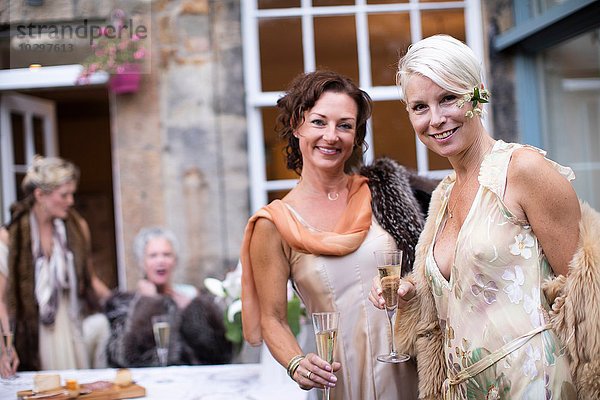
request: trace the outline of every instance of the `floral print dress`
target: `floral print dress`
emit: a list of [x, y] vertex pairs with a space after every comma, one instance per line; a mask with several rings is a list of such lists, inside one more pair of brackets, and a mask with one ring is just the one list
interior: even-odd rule
[[[517, 349], [511, 351], [487, 368], [453, 387], [449, 397], [458, 399], [576, 399], [575, 390], [570, 378], [569, 365], [558, 337], [549, 329], [545, 329], [549, 307], [541, 289], [542, 282], [553, 274], [535, 235], [526, 221], [519, 220], [504, 206], [503, 199], [509, 162], [514, 150], [525, 147], [546, 155], [544, 151], [528, 146], [507, 143], [498, 140], [490, 153], [483, 160], [479, 174], [479, 189], [457, 238], [454, 263], [449, 281], [441, 274], [433, 255], [434, 239], [428, 250], [426, 273], [435, 301], [440, 324], [445, 333], [445, 358], [450, 378], [511, 342], [520, 341]], [[432, 215], [436, 220], [436, 233], [447, 219], [447, 204], [456, 176], [452, 174], [441, 183], [443, 202], [438, 215]], [[572, 170], [548, 160], [568, 180], [575, 179]], [[542, 333], [533, 333], [537, 327]], [[517, 339], [524, 334], [527, 339]]]

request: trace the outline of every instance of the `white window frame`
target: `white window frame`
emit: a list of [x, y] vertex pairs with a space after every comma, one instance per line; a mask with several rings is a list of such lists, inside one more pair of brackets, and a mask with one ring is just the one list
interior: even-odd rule
[[[296, 179], [276, 180], [267, 180], [261, 108], [274, 106], [283, 93], [279, 92], [263, 92], [261, 86], [261, 73], [259, 39], [259, 19], [267, 18], [302, 17], [302, 40], [305, 72], [312, 71], [316, 68], [313, 20], [315, 16], [356, 15], [356, 22], [359, 80], [359, 86], [368, 93], [374, 101], [399, 100], [399, 90], [395, 85], [385, 86], [372, 86], [370, 52], [368, 38], [368, 15], [405, 11], [409, 12], [412, 43], [422, 39], [421, 18], [421, 10], [464, 9], [465, 19], [466, 41], [480, 59], [484, 61], [484, 50], [481, 7], [480, 0], [474, 0], [428, 3], [420, 3], [416, 0], [411, 0], [407, 3], [389, 4], [367, 4], [367, 0], [356, 0], [355, 5], [322, 7], [311, 7], [312, 0], [301, 0], [301, 7], [280, 9], [258, 9], [258, 0], [242, 0], [242, 22], [246, 100], [246, 114], [247, 118], [251, 208], [252, 213], [267, 203], [269, 191], [290, 189], [297, 183]], [[438, 171], [429, 171], [427, 148], [417, 139], [416, 146], [418, 174], [439, 177], [447, 176], [448, 170]], [[366, 139], [367, 143], [373, 143], [372, 128], [369, 120]], [[367, 163], [374, 159], [373, 148], [371, 145], [364, 158]]]
[[[10, 219], [9, 206], [17, 199], [15, 173], [27, 173], [27, 168], [31, 163], [36, 152], [34, 145], [33, 118], [37, 117], [43, 120], [43, 138], [45, 152], [44, 156], [56, 156], [58, 145], [55, 114], [55, 105], [53, 101], [16, 93], [8, 93], [1, 94], [0, 105], [0, 122], [2, 134], [0, 136], [2, 176], [2, 201], [4, 222]], [[15, 164], [13, 153], [13, 142], [11, 120], [11, 113], [16, 113], [23, 116], [24, 126], [24, 136], [25, 164]]]

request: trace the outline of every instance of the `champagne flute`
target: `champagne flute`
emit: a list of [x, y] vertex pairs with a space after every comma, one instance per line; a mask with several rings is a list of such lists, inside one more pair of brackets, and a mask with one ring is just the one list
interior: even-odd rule
[[152, 322], [153, 330], [160, 366], [163, 367], [167, 366], [169, 345], [170, 329], [169, 316], [167, 315], [152, 316]]
[[[313, 324], [316, 340], [317, 352], [320, 358], [331, 364], [334, 362], [334, 354], [337, 337], [339, 321], [339, 312], [320, 312], [312, 314]], [[326, 385], [323, 391], [323, 400], [329, 400], [330, 396], [330, 387]]]
[[396, 350], [394, 336], [394, 325], [392, 321], [397, 309], [398, 301], [398, 291], [400, 283], [402, 260], [403, 251], [397, 250], [383, 250], [374, 252], [384, 300], [390, 329], [390, 354], [378, 355], [377, 360], [381, 362], [392, 363], [399, 363], [407, 361], [410, 357], [405, 354], [399, 354]]

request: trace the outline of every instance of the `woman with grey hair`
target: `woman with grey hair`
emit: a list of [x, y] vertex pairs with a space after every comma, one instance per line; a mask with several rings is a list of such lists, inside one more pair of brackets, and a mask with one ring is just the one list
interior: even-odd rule
[[139, 266], [143, 274], [143, 279], [139, 280], [137, 286], [137, 290], [139, 294], [149, 296], [160, 294], [168, 295], [173, 299], [180, 309], [184, 309], [193, 298], [197, 296], [198, 292], [194, 286], [185, 284], [173, 284], [171, 281], [173, 271], [177, 263], [177, 254], [179, 254], [179, 244], [173, 232], [167, 229], [160, 227], [142, 228], [134, 240], [134, 253]]
[[198, 293], [197, 289], [190, 285], [172, 283], [172, 275], [177, 263], [179, 244], [173, 232], [161, 227], [151, 227], [140, 230], [134, 241], [134, 254], [144, 276], [138, 282], [135, 292], [117, 293], [107, 301], [106, 313], [111, 325], [111, 337], [107, 345], [108, 363], [116, 367], [158, 366], [158, 358], [155, 350], [151, 319], [152, 315], [169, 315], [171, 330], [168, 357], [168, 364], [222, 364], [230, 361], [232, 354], [231, 344], [224, 338], [225, 330], [222, 319], [222, 311], [215, 304], [210, 296]]
[[[36, 156], [22, 181], [23, 199], [11, 207], [11, 220], [6, 227], [0, 229], [0, 248], [4, 254], [0, 257], [0, 320], [2, 331], [11, 330], [9, 319], [14, 321], [15, 351], [3, 351], [0, 366], [0, 373], [3, 377], [13, 375], [19, 365], [21, 370], [89, 368], [92, 361], [86, 348], [83, 327], [84, 317], [99, 309], [99, 299], [107, 298], [110, 292], [101, 280], [97, 278], [91, 264], [90, 232], [86, 221], [72, 209], [79, 176], [79, 169], [68, 161], [58, 158]], [[106, 321], [101, 314], [96, 314], [102, 317], [100, 321], [108, 329]]]

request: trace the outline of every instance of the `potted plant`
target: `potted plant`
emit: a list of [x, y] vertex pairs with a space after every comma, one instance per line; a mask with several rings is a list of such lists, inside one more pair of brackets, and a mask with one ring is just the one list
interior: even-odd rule
[[93, 52], [82, 63], [83, 69], [78, 79], [79, 83], [87, 82], [90, 76], [99, 71], [104, 71], [110, 74], [109, 86], [112, 91], [118, 94], [136, 92], [139, 87], [142, 62], [146, 56], [146, 51], [139, 36], [124, 27], [125, 19], [125, 13], [121, 10], [114, 10], [112, 24], [100, 28], [99, 37], [93, 39], [91, 46]]

